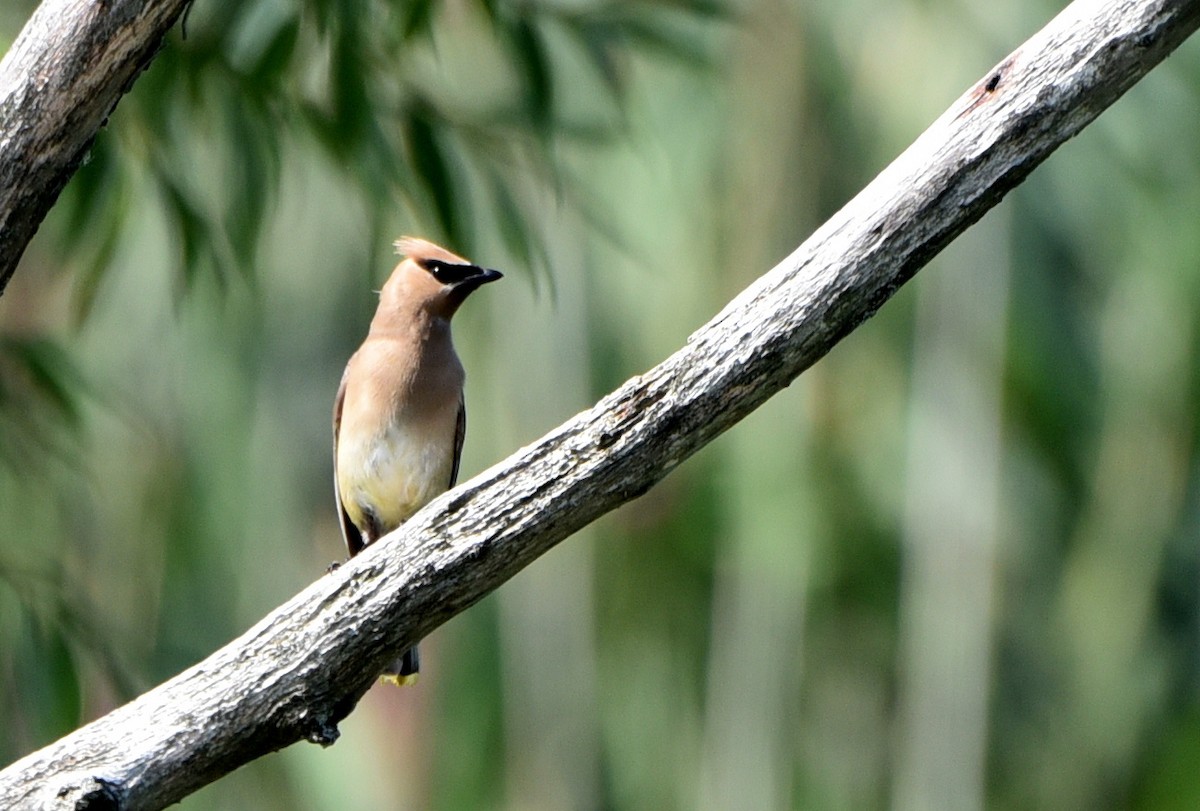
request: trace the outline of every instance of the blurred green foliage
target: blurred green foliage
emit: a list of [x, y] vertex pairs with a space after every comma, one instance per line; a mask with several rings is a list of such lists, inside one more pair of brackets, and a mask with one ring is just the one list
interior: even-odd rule
[[[659, 360], [847, 200], [967, 87], [1057, 11], [1051, 2], [715, 2], [708, 0], [351, 3], [328, 0], [200, 0], [116, 112], [27, 253], [0, 303], [0, 723], [0, 762], [8, 763], [209, 655], [342, 556], [330, 488], [330, 408], [342, 365], [365, 331], [396, 235], [419, 232], [509, 274], [463, 310], [455, 331], [469, 374], [465, 477], [498, 460]], [[424, 681], [413, 690], [372, 689], [329, 750], [300, 744], [242, 769], [183, 802], [184, 809], [505, 808], [1184, 808], [1200, 797], [1200, 521], [1197, 453], [1200, 163], [1200, 55], [1190, 42], [1032, 177], [809, 373], [638, 501], [597, 522], [426, 640]], [[12, 40], [32, 3], [0, 8], [0, 43]]]

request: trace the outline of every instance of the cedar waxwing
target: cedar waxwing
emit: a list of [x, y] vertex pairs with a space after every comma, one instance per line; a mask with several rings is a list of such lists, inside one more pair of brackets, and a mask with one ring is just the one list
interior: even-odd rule
[[[347, 363], [336, 398], [333, 415], [335, 494], [345, 541], [351, 557], [404, 522], [420, 508], [455, 484], [465, 432], [464, 370], [452, 344], [450, 322], [456, 310], [473, 290], [502, 276], [498, 271], [482, 268], [425, 240], [407, 237], [394, 243], [402, 259], [384, 286], [365, 341]], [[420, 665], [415, 645], [387, 668], [381, 678], [401, 685], [414, 682]]]

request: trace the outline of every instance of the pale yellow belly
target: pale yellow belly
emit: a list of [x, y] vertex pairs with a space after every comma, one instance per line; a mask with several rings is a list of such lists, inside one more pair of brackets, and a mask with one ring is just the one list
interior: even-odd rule
[[339, 441], [337, 461], [338, 484], [343, 505], [356, 526], [363, 527], [365, 513], [370, 510], [377, 518], [385, 532], [393, 530], [428, 502], [448, 489], [453, 465], [453, 434], [435, 430], [409, 431], [393, 425], [385, 434], [357, 442]]

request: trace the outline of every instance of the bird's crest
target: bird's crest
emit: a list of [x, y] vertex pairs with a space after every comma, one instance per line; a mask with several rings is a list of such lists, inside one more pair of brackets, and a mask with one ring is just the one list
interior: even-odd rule
[[405, 236], [395, 241], [394, 245], [397, 253], [401, 256], [407, 257], [419, 262], [423, 260], [433, 259], [448, 263], [470, 265], [469, 261], [435, 244], [421, 238]]

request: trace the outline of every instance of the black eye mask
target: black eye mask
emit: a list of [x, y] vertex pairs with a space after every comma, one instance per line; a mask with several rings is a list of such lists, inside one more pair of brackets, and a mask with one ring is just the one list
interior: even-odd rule
[[453, 285], [484, 273], [484, 269], [476, 265], [466, 264], [450, 263], [435, 259], [424, 259], [417, 262], [428, 271], [441, 283], [447, 285]]

